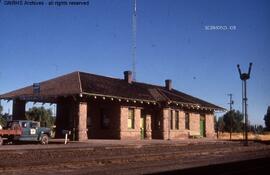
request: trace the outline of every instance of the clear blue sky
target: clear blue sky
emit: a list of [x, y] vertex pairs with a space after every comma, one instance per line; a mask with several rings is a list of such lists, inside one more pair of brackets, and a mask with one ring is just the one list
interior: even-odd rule
[[[248, 82], [248, 90], [249, 118], [253, 124], [264, 124], [263, 117], [270, 102], [270, 0], [151, 0], [137, 0], [137, 52], [136, 77], [137, 81], [163, 85], [165, 79], [169, 78], [173, 80], [173, 87], [179, 90], [206, 100], [226, 108], [228, 108], [229, 97], [225, 94], [232, 93], [235, 103], [234, 108], [241, 111], [241, 84], [236, 66], [239, 62], [243, 71], [247, 71], [249, 61], [254, 63], [251, 78]], [[132, 0], [90, 0], [90, 5], [81, 7], [53, 7], [43, 6], [39, 7], [15, 6], [3, 6], [3, 0], [0, 6], [0, 94], [41, 81], [45, 80], [77, 70], [114, 77], [123, 78], [123, 70], [130, 70], [132, 65], [131, 50], [132, 33], [131, 26]], [[205, 26], [236, 26], [236, 30], [206, 30]], [[11, 102], [8, 106], [2, 101], [7, 112]]]

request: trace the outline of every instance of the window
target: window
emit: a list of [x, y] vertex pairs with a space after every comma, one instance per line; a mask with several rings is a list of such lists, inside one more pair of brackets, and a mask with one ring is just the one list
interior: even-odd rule
[[170, 113], [170, 128], [172, 131], [173, 127], [173, 110], [171, 110]]
[[38, 128], [39, 126], [37, 122], [32, 122], [30, 127], [33, 128]]
[[28, 123], [26, 122], [22, 122], [21, 126], [22, 124], [22, 128], [27, 128], [28, 127]]
[[189, 120], [190, 116], [189, 113], [185, 113], [185, 129], [190, 129], [190, 123], [189, 125], [190, 118]]
[[134, 122], [135, 114], [135, 110], [131, 108], [128, 110], [128, 128], [130, 129], [134, 129], [135, 127]]
[[179, 111], [175, 111], [175, 129], [177, 129], [178, 131], [179, 127]]

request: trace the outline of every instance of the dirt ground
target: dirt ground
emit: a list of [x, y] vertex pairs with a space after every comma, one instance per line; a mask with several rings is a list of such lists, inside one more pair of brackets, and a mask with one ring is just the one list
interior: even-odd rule
[[[257, 134], [250, 132], [248, 134], [248, 138], [249, 140], [262, 141], [270, 141], [270, 133], [268, 132], [266, 132], [262, 134]], [[244, 137], [243, 133], [232, 133], [231, 138], [233, 140], [242, 140]], [[225, 133], [220, 132], [219, 135], [218, 134], [220, 140], [229, 140], [230, 138], [230, 133], [224, 132]]]
[[26, 144], [20, 145], [5, 145], [0, 148], [0, 174], [44, 174], [48, 175], [57, 174], [143, 174], [163, 172], [173, 170], [190, 168], [223, 163], [270, 157], [270, 145], [263, 144], [254, 142], [250, 142], [248, 147], [244, 147], [241, 142], [234, 142], [210, 140], [196, 139], [195, 140], [169, 141], [154, 140], [150, 141], [126, 141], [104, 140], [92, 140], [82, 143], [71, 143], [64, 145], [63, 143], [57, 142], [47, 145]]

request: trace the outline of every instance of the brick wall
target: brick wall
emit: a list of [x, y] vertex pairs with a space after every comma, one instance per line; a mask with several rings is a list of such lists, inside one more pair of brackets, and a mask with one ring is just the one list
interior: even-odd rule
[[185, 132], [185, 112], [183, 111], [179, 111], [179, 128], [180, 130], [184, 130]]
[[[90, 101], [78, 104], [69, 99], [63, 99], [57, 106], [57, 130], [59, 134], [62, 129], [67, 129], [71, 130], [75, 126], [77, 130], [76, 135], [76, 140], [86, 140], [88, 135], [88, 139], [130, 139], [137, 140], [141, 139], [140, 121], [142, 113], [146, 118], [145, 139], [174, 139], [172, 140], [187, 138], [189, 133], [196, 135], [200, 135], [200, 114], [195, 111], [188, 111], [190, 115], [190, 131], [185, 128], [185, 111], [177, 109], [166, 108], [160, 109], [155, 109], [154, 107], [144, 106], [122, 106], [122, 104], [118, 102], [106, 100], [90, 100]], [[214, 128], [213, 114], [205, 114], [206, 130], [206, 137], [212, 137], [215, 135]], [[134, 129], [128, 128], [128, 108], [134, 108]], [[106, 115], [108, 126], [104, 127], [102, 124], [103, 113]], [[179, 112], [179, 129], [176, 128], [176, 114], [175, 110]], [[171, 121], [171, 110], [173, 115], [172, 122]], [[171, 130], [171, 123], [174, 125]], [[85, 135], [85, 131], [87, 131], [87, 135]]]
[[151, 119], [152, 121], [152, 116], [149, 114], [148, 113], [145, 117], [145, 139], [149, 139], [148, 140], [152, 139], [152, 123]]
[[77, 120], [77, 128], [76, 132], [77, 140], [79, 141], [83, 141], [88, 140], [87, 129], [88, 131], [87, 126], [87, 103], [85, 102], [81, 102], [77, 104], [78, 108], [78, 113], [76, 117], [78, 117]]
[[166, 140], [169, 139], [169, 113], [170, 109], [168, 108], [164, 108], [162, 111], [162, 139]]
[[173, 122], [172, 121], [173, 126], [171, 130], [170, 128], [169, 135], [170, 139], [176, 140], [177, 139], [184, 139], [188, 138], [188, 133], [185, 129], [185, 119], [184, 115], [185, 115], [183, 111], [178, 111], [179, 113], [179, 119], [178, 123], [179, 129], [178, 129], [174, 126], [176, 125], [175, 121], [176, 123], [175, 117], [176, 119], [176, 112], [174, 109], [173, 114], [173, 118], [172, 116]]
[[190, 131], [192, 134], [190, 135], [200, 135], [200, 114], [194, 113], [190, 113]]
[[[119, 139], [120, 137], [120, 106], [118, 103], [110, 102], [103, 100], [101, 101], [95, 100], [88, 102], [88, 116], [87, 120], [88, 134], [89, 139]], [[108, 123], [108, 125], [104, 126], [102, 125], [102, 121], [101, 116], [102, 118], [102, 112], [106, 115], [106, 119]]]
[[215, 137], [214, 122], [214, 115], [212, 114], [208, 114], [205, 116], [206, 126], [206, 137], [210, 138], [214, 138]]
[[72, 140], [74, 139], [78, 141], [83, 141], [88, 139], [87, 132], [87, 103], [85, 102], [75, 102], [74, 99], [70, 98], [63, 98], [58, 100], [57, 107], [56, 128], [56, 138], [64, 138], [63, 130], [67, 130], [72, 131], [72, 134], [68, 137]]
[[133, 108], [135, 109], [134, 113], [135, 112], [134, 124], [135, 128], [133, 129], [128, 128], [128, 109], [131, 107], [121, 106], [120, 111], [120, 139], [132, 139], [137, 140], [141, 139], [140, 127], [141, 109], [139, 108]]

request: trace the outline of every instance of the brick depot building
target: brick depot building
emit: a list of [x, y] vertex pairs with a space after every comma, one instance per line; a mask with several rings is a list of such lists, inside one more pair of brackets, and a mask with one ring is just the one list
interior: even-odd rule
[[35, 86], [30, 86], [1, 95], [0, 99], [13, 100], [13, 119], [25, 119], [25, 108], [26, 102], [57, 103], [56, 122], [56, 137], [63, 137], [62, 130], [70, 130], [74, 133], [72, 138], [81, 141], [89, 139], [182, 139], [191, 136], [212, 137], [215, 135], [214, 126], [214, 112], [224, 109], [215, 105], [173, 89], [171, 80], [166, 80], [164, 86], [159, 86], [132, 81], [132, 73], [129, 71], [124, 71], [124, 79], [118, 79], [81, 72], [75, 72], [58, 77], [38, 84], [38, 91]]

